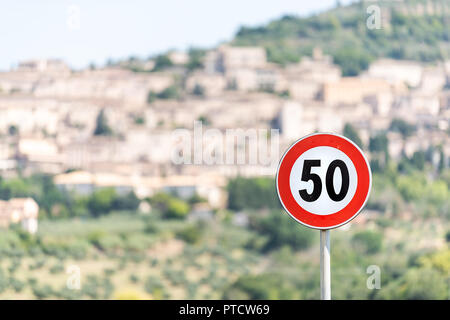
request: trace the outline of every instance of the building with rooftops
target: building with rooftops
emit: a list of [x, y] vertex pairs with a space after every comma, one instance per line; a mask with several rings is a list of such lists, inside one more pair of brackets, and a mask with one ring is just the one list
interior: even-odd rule
[[12, 224], [21, 224], [22, 228], [26, 231], [32, 234], [36, 233], [38, 229], [38, 220], [39, 206], [34, 199], [30, 198], [13, 198], [7, 201], [0, 200], [0, 227], [4, 228], [8, 228]]

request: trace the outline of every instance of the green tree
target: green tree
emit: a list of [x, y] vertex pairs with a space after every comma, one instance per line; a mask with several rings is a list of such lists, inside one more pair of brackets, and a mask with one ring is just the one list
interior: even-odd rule
[[10, 136], [14, 136], [18, 135], [19, 131], [18, 127], [15, 125], [10, 125], [8, 129], [8, 133]]
[[165, 193], [156, 193], [150, 200], [151, 205], [161, 213], [163, 217], [171, 219], [173, 218], [178, 219], [186, 217], [190, 210], [190, 207], [188, 203], [169, 194]]
[[14, 197], [27, 197], [32, 195], [32, 191], [30, 186], [25, 179], [18, 178], [14, 178], [6, 180], [0, 179], [0, 198], [4, 200], [8, 200]]
[[144, 125], [145, 123], [145, 118], [142, 116], [139, 116], [135, 117], [134, 121], [136, 125]]
[[112, 188], [103, 188], [93, 192], [93, 193], [89, 199], [87, 205], [90, 212], [92, 216], [98, 216], [109, 213], [112, 210], [115, 198], [117, 197], [115, 190]]
[[299, 293], [294, 286], [286, 277], [281, 274], [275, 273], [266, 273], [268, 274], [254, 275], [249, 275], [241, 276], [238, 280], [225, 290], [223, 297], [225, 299], [245, 299], [264, 300], [293, 299], [299, 299]]
[[190, 210], [190, 208], [188, 204], [184, 201], [179, 199], [174, 198], [170, 200], [168, 204], [167, 209], [164, 213], [164, 217], [169, 218], [173, 218], [177, 219], [184, 218], [186, 217]]
[[423, 178], [421, 179], [418, 177], [413, 176], [409, 176], [399, 175], [396, 180], [396, 187], [402, 196], [406, 201], [411, 201], [423, 198], [424, 194], [426, 194], [426, 182]]
[[187, 66], [188, 70], [191, 71], [197, 69], [199, 69], [203, 67], [203, 59], [206, 52], [205, 50], [197, 48], [192, 48], [188, 50], [189, 60]]
[[436, 181], [433, 181], [429, 187], [428, 188], [429, 197], [432, 202], [438, 204], [442, 204], [446, 202], [449, 198], [450, 194], [449, 193], [449, 189], [447, 185], [444, 181], [440, 180]]
[[171, 99], [178, 99], [179, 97], [179, 91], [177, 86], [175, 85], [173, 85], [169, 87], [157, 94], [157, 98], [166, 100]]
[[295, 250], [302, 250], [308, 248], [313, 242], [313, 231], [306, 228], [303, 228], [293, 221], [287, 214], [276, 211], [270, 214], [266, 217], [259, 219], [254, 222], [253, 228], [266, 237], [267, 237], [267, 241], [263, 249], [266, 250], [273, 250], [287, 245], [288, 246]]
[[140, 200], [133, 191], [131, 191], [124, 195], [117, 195], [113, 201], [112, 205], [112, 209], [120, 211], [121, 210], [126, 210], [135, 211], [139, 207], [140, 201]]
[[251, 209], [274, 208], [273, 209], [281, 207], [274, 188], [274, 181], [270, 178], [248, 178], [238, 177], [230, 180], [227, 187], [228, 195], [228, 208], [232, 210], [237, 211], [248, 208]]
[[390, 130], [396, 132], [400, 133], [404, 139], [405, 139], [412, 135], [416, 130], [416, 126], [413, 125], [401, 119], [393, 119], [390, 125]]
[[416, 168], [421, 171], [423, 170], [425, 166], [426, 156], [425, 152], [421, 151], [415, 151], [412, 156], [410, 160], [410, 163]]
[[150, 90], [148, 93], [147, 98], [147, 103], [150, 104], [152, 103], [158, 98], [157, 93], [153, 92], [155, 91]]
[[40, 286], [36, 285], [32, 287], [32, 291], [34, 295], [37, 299], [44, 299], [48, 298], [54, 294], [54, 292], [52, 288], [48, 285], [46, 285]]
[[204, 87], [198, 84], [196, 84], [194, 88], [192, 93], [197, 96], [202, 97], [205, 95], [205, 91]]
[[41, 191], [37, 198], [37, 202], [38, 202], [40, 206], [49, 212], [51, 212], [52, 208], [57, 204], [66, 207], [70, 200], [70, 196], [66, 195], [61, 191], [56, 186], [53, 181], [53, 177], [49, 175], [44, 174], [40, 174], [32, 177], [31, 183], [39, 185], [41, 187]]
[[370, 164], [373, 172], [380, 172], [385, 169], [389, 162], [388, 139], [386, 133], [380, 133], [369, 138], [369, 147], [368, 145], [369, 150], [372, 154], [372, 158]]
[[343, 134], [345, 136], [351, 140], [358, 145], [361, 149], [363, 148], [363, 144], [361, 139], [357, 131], [351, 124], [347, 123], [344, 127]]
[[340, 66], [342, 71], [343, 76], [356, 76], [362, 71], [367, 69], [372, 59], [368, 53], [364, 52], [353, 47], [346, 47], [339, 50], [333, 55], [334, 63]]
[[99, 113], [96, 120], [96, 127], [94, 133], [94, 135], [99, 135], [108, 136], [112, 135], [112, 130], [108, 124], [108, 121], [103, 108]]
[[374, 153], [387, 152], [388, 148], [388, 139], [386, 135], [387, 134], [382, 133], [370, 138], [369, 143], [369, 151]]
[[362, 231], [357, 233], [353, 236], [352, 240], [355, 246], [363, 252], [368, 254], [372, 254], [376, 253], [380, 251], [382, 247], [382, 236], [380, 233], [373, 231]]
[[201, 226], [194, 224], [187, 226], [180, 230], [176, 232], [176, 237], [183, 240], [189, 244], [193, 244], [198, 243], [202, 236], [203, 230]]
[[201, 115], [203, 116], [201, 116], [196, 120], [199, 121], [203, 124], [201, 125], [208, 126], [210, 125], [210, 121], [207, 116]]
[[169, 57], [166, 55], [158, 55], [155, 59], [155, 65], [152, 71], [160, 71], [173, 66], [173, 64]]
[[444, 154], [442, 146], [440, 146], [439, 149], [439, 159], [438, 168], [437, 168], [439, 173], [442, 173], [446, 167], [446, 163], [445, 154]]
[[146, 280], [144, 285], [146, 292], [150, 293], [151, 294], [157, 299], [162, 299], [164, 294], [164, 286], [160, 279], [157, 277], [153, 276], [149, 276]]

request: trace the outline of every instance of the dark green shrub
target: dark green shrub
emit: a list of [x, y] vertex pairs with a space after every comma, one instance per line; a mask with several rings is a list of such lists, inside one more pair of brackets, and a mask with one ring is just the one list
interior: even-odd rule
[[190, 244], [194, 244], [198, 242], [201, 239], [203, 231], [201, 227], [197, 225], [193, 224], [187, 226], [180, 230], [176, 232], [176, 237]]
[[228, 208], [235, 211], [239, 211], [245, 209], [281, 208], [276, 192], [274, 180], [269, 178], [248, 178], [239, 177], [230, 180], [227, 187], [228, 195]]
[[295, 250], [302, 250], [310, 247], [313, 242], [314, 236], [314, 231], [303, 227], [294, 221], [284, 213], [278, 212], [272, 212], [266, 217], [256, 220], [253, 224], [253, 228], [259, 232], [263, 236], [267, 237], [267, 241], [262, 250], [271, 250], [279, 248], [286, 245]]
[[54, 293], [52, 289], [49, 285], [37, 286], [39, 285], [36, 285], [32, 286], [32, 291], [34, 295], [37, 299], [43, 299], [50, 298]]
[[64, 267], [63, 263], [59, 262], [57, 263], [50, 268], [49, 270], [51, 274], [56, 274], [64, 272]]
[[25, 285], [26, 284], [22, 281], [13, 277], [12, 276], [9, 280], [10, 287], [11, 286], [14, 290], [16, 292], [20, 292], [24, 289]]
[[279, 274], [262, 274], [260, 275], [251, 275], [241, 276], [238, 280], [225, 290], [223, 297], [225, 299], [250, 299], [261, 300], [268, 299], [272, 300], [285, 299], [299, 299], [299, 294], [287, 278]]
[[363, 252], [368, 254], [372, 254], [376, 253], [380, 251], [382, 247], [382, 234], [372, 231], [362, 231], [355, 234], [352, 238], [355, 247]]

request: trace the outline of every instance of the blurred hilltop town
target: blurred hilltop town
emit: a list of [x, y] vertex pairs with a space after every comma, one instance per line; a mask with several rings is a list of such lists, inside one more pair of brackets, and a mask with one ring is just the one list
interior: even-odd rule
[[[192, 49], [189, 53], [173, 51], [145, 61], [134, 59], [78, 71], [71, 70], [63, 61], [55, 59], [23, 61], [13, 70], [0, 73], [0, 168], [2, 177], [13, 177], [19, 172], [26, 176], [39, 172], [54, 175], [54, 183], [62, 189], [88, 194], [97, 188], [113, 187], [120, 193], [134, 192], [141, 200], [161, 190], [172, 191], [187, 198], [197, 194], [207, 199], [212, 208], [224, 206], [226, 196], [224, 188], [228, 178], [238, 176], [274, 176], [277, 165], [249, 164], [240, 165], [218, 164], [175, 165], [171, 160], [174, 147], [173, 131], [178, 128], [193, 129], [195, 121], [200, 121], [204, 129], [215, 128], [224, 131], [231, 128], [254, 129], [280, 129], [280, 154], [291, 143], [300, 137], [318, 131], [342, 133], [347, 124], [358, 132], [363, 144], [367, 146], [371, 137], [382, 131], [388, 130], [388, 148], [390, 157], [397, 159], [404, 155], [410, 157], [417, 151], [440, 146], [442, 151], [434, 156], [436, 165], [440, 162], [447, 166], [450, 155], [449, 131], [450, 115], [450, 61], [442, 61], [431, 64], [408, 60], [378, 59], [369, 64], [368, 69], [356, 76], [344, 77], [340, 67], [317, 46], [311, 56], [303, 56], [299, 62], [282, 65], [268, 61], [266, 49], [262, 47], [221, 45], [217, 48], [201, 52]], [[415, 135], [402, 134], [401, 130], [391, 130], [394, 118], [417, 127]]]
[[[211, 205], [220, 206], [223, 199], [219, 195], [225, 181], [221, 178], [238, 175], [273, 175], [277, 168], [257, 165], [186, 165], [177, 166], [172, 163], [173, 130], [177, 128], [192, 128], [196, 120], [202, 121], [204, 126], [224, 130], [228, 128], [280, 128], [281, 151], [294, 140], [316, 131], [337, 132], [341, 133], [346, 123], [352, 124], [359, 132], [364, 144], [368, 144], [369, 137], [375, 132], [388, 129], [393, 119], [397, 118], [419, 125], [418, 133], [404, 140], [400, 133], [389, 133], [389, 154], [397, 159], [404, 152], [410, 157], [416, 150], [425, 150], [431, 145], [442, 145], [446, 159], [450, 156], [450, 146], [448, 133], [450, 117], [450, 90], [446, 89], [450, 78], [450, 62], [429, 67], [410, 61], [378, 60], [371, 64], [368, 71], [356, 77], [342, 77], [340, 69], [317, 48], [312, 57], [303, 58], [299, 63], [283, 67], [267, 62], [264, 48], [222, 46], [205, 54], [203, 68], [189, 73], [185, 70], [190, 56], [180, 52], [172, 52], [166, 57], [171, 67], [161, 72], [138, 73], [118, 67], [111, 67], [73, 72], [60, 60], [40, 60], [23, 62], [14, 70], [0, 74], [0, 127], [3, 137], [0, 147], [2, 177], [12, 175], [19, 169], [24, 174], [42, 172], [56, 175], [55, 181], [59, 186], [89, 193], [95, 187], [111, 186], [123, 191], [133, 190], [142, 198], [159, 189], [191, 188], [195, 192], [210, 198]], [[146, 64], [149, 69], [154, 68], [154, 60]]]

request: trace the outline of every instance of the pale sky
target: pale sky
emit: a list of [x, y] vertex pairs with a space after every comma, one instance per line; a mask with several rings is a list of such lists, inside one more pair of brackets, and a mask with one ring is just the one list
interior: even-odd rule
[[[108, 58], [125, 58], [133, 55], [144, 57], [171, 49], [185, 49], [191, 46], [212, 47], [223, 41], [230, 40], [241, 25], [253, 26], [260, 25], [286, 14], [304, 16], [322, 11], [336, 5], [337, 0], [157, 0], [34, 0], [4, 1], [0, 6], [0, 70], [7, 70], [16, 65], [18, 61], [36, 58], [61, 58], [75, 68], [82, 68], [93, 62], [97, 64], [104, 64]], [[344, 4], [353, 1], [343, 0]]]

